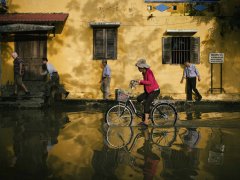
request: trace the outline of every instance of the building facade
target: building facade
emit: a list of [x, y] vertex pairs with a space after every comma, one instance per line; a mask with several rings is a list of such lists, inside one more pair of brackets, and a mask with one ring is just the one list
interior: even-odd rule
[[[171, 1], [155, 0], [125, 0], [121, 1], [115, 0], [53, 0], [49, 1], [41, 0], [36, 1], [22, 0], [5, 1], [4, 10], [0, 13], [1, 51], [1, 60], [0, 73], [2, 86], [13, 82], [13, 64], [10, 53], [16, 50], [26, 63], [26, 69], [25, 81], [42, 81], [39, 70], [42, 57], [47, 57], [60, 73], [61, 81], [70, 92], [72, 98], [101, 98], [100, 81], [102, 69], [100, 60], [107, 59], [112, 72], [111, 85], [111, 97], [114, 98], [115, 88], [127, 89], [129, 81], [133, 79], [142, 79], [141, 75], [135, 66], [136, 61], [140, 58], [145, 58], [153, 71], [160, 86], [162, 96], [170, 96], [175, 99], [186, 99], [185, 84], [180, 84], [183, 71], [183, 63], [188, 60], [195, 64], [201, 75], [201, 80], [197, 85], [204, 99], [229, 99], [233, 100], [240, 99], [240, 78], [237, 78], [240, 67], [240, 33], [239, 10], [240, 4], [238, 0], [230, 0], [226, 2], [222, 0], [202, 1], [195, 0], [190, 2], [182, 0]], [[143, 91], [142, 87], [138, 87], [135, 91], [136, 95]]]

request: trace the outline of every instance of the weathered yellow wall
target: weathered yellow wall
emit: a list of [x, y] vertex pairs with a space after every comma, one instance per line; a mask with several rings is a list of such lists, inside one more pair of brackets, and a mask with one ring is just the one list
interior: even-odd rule
[[[200, 37], [201, 43], [201, 63], [197, 65], [202, 77], [202, 81], [198, 83], [199, 90], [206, 98], [217, 98], [217, 96], [209, 96], [207, 93], [210, 87], [210, 65], [208, 62], [208, 54], [211, 52], [221, 52], [225, 53], [225, 59], [223, 71], [223, 84], [226, 94], [219, 97], [223, 99], [230, 97], [227, 95], [237, 94], [239, 97], [240, 91], [240, 78], [236, 78], [240, 69], [239, 59], [240, 55], [238, 48], [240, 44], [239, 31], [232, 31], [223, 37], [219, 34], [220, 28], [214, 29], [217, 21], [214, 17], [192, 17], [177, 13], [154, 11], [150, 12], [146, 9], [148, 4], [141, 0], [127, 0], [123, 1], [111, 0], [72, 0], [68, 1], [62, 0], [53, 0], [49, 1], [41, 0], [36, 1], [22, 0], [12, 0], [10, 8], [10, 12], [42, 12], [46, 13], [53, 12], [61, 12], [70, 13], [63, 30], [62, 34], [48, 39], [48, 57], [51, 63], [53, 63], [60, 73], [62, 81], [70, 92], [72, 98], [101, 98], [101, 93], [99, 89], [99, 82], [101, 74], [100, 61], [92, 60], [93, 44], [93, 35], [89, 23], [93, 21], [97, 22], [101, 21], [108, 22], [120, 22], [121, 24], [118, 30], [118, 60], [108, 62], [112, 70], [111, 93], [114, 98], [114, 88], [128, 88], [128, 82], [132, 79], [140, 79], [141, 75], [134, 65], [138, 58], [145, 57], [150, 65], [160, 85], [162, 95], [170, 95], [174, 98], [181, 98], [185, 99], [185, 85], [179, 83], [181, 78], [183, 69], [180, 65], [162, 65], [162, 38], [167, 29], [196, 29], [198, 32], [193, 36]], [[6, 82], [10, 77], [3, 76], [3, 82]], [[152, 13], [154, 17], [148, 20], [148, 16]], [[142, 91], [142, 87], [138, 87], [137, 93]], [[181, 4], [180, 11], [185, 7]]]

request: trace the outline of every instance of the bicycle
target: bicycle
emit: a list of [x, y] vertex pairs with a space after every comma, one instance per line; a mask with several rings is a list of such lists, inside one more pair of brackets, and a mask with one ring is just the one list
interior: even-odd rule
[[[138, 112], [136, 108], [131, 99], [131, 96], [132, 92], [128, 92], [120, 89], [117, 92], [117, 100], [118, 104], [114, 105], [108, 109], [106, 113], [105, 118], [106, 123], [110, 126], [114, 125], [115, 126], [129, 126], [132, 124], [133, 116], [135, 115], [140, 118], [144, 118], [144, 114], [140, 112]], [[159, 126], [169, 122], [169, 123], [173, 123], [170, 125], [175, 125], [176, 122], [178, 117], [177, 111], [173, 105], [171, 105], [168, 101], [164, 102], [160, 100], [154, 100], [151, 106], [150, 116], [151, 122], [152, 120], [153, 125]], [[132, 90], [136, 85], [136, 81], [132, 80], [129, 85]]]

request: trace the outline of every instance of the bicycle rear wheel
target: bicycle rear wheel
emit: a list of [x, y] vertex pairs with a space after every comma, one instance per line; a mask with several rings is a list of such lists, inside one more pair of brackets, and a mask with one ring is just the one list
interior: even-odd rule
[[132, 112], [129, 107], [124, 105], [125, 104], [118, 104], [113, 106], [107, 111], [105, 119], [107, 124], [110, 126], [130, 126], [132, 122]]
[[176, 139], [176, 127], [171, 127], [169, 128], [153, 128], [151, 134], [152, 142], [157, 145], [161, 147], [170, 147]]
[[154, 125], [158, 126], [165, 125], [171, 125], [169, 126], [175, 125], [175, 124], [177, 120], [177, 112], [175, 108], [170, 104], [166, 103], [159, 103], [152, 109], [151, 114], [152, 120], [154, 124]]

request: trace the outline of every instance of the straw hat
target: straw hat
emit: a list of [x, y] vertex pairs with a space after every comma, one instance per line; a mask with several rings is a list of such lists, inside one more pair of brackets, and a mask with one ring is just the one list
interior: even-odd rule
[[139, 59], [135, 65], [140, 68], [149, 68], [151, 67], [147, 64], [145, 59]]

